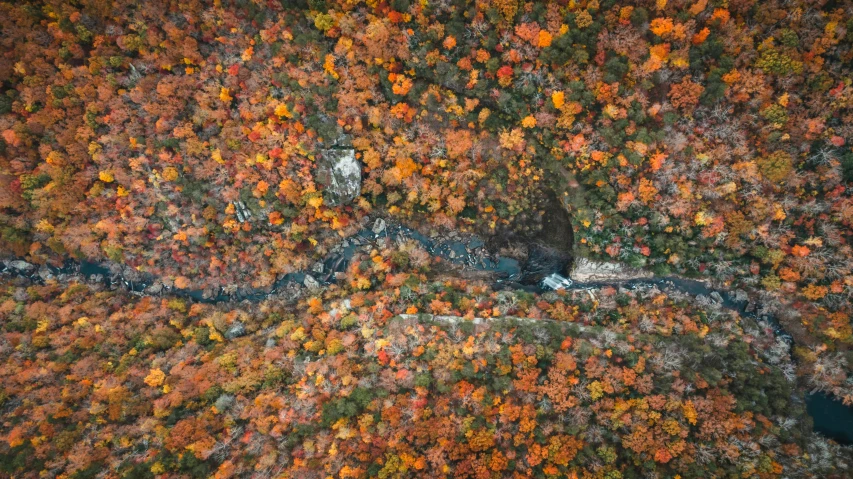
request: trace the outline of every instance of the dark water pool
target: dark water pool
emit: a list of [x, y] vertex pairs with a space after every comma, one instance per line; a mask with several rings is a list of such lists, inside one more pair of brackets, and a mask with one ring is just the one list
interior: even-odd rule
[[814, 430], [836, 441], [841, 444], [853, 444], [853, 408], [844, 405], [841, 401], [835, 400], [823, 393], [814, 393], [806, 396], [807, 412], [813, 418], [814, 424]]

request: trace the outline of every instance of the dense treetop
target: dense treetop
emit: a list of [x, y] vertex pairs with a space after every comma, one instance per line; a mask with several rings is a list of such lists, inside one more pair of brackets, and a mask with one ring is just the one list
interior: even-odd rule
[[0, 411], [0, 475], [7, 477], [418, 477], [578, 477], [591, 478], [670, 477], [830, 477], [843, 472], [848, 456], [810, 431], [800, 403], [794, 401], [786, 350], [772, 335], [723, 310], [695, 308], [685, 299], [652, 289], [633, 293], [603, 290], [594, 301], [584, 292], [568, 295], [494, 292], [478, 284], [426, 282], [410, 276], [398, 287], [359, 292], [337, 288], [286, 303], [274, 299], [254, 306], [205, 306], [174, 298], [135, 297], [78, 284], [22, 287], [6, 282], [0, 294]]
[[[138, 297], [67, 281], [5, 282], [0, 297], [0, 477], [144, 477], [159, 476], [392, 477], [454, 474], [460, 477], [843, 477], [847, 461], [826, 442], [809, 434], [800, 399], [805, 386], [853, 404], [853, 233], [853, 5], [850, 1], [662, 0], [649, 1], [391, 0], [44, 1], [0, 4], [0, 253], [39, 264], [85, 258], [148, 274], [179, 290], [247, 286], [267, 289], [284, 274], [306, 269], [376, 217], [393, 218], [428, 233], [475, 232], [486, 238], [526, 238], [535, 233], [546, 204], [553, 197], [571, 214], [575, 255], [626, 263], [658, 274], [694, 276], [748, 292], [794, 336], [796, 368], [786, 349], [750, 322], [656, 291], [534, 296], [441, 277], [425, 250], [410, 242], [359, 253], [336, 285], [285, 304], [275, 298], [257, 305], [202, 306], [174, 297]], [[343, 205], [333, 201], [322, 163], [339, 148], [353, 148], [361, 170], [361, 195]]]
[[[836, 308], [851, 292], [850, 236], [853, 206], [848, 186], [853, 177], [850, 65], [853, 55], [849, 5], [834, 3], [824, 9], [773, 2], [640, 2], [627, 6], [614, 2], [313, 1], [305, 2], [150, 2], [2, 4], [4, 55], [0, 58], [2, 155], [3, 244], [37, 259], [53, 252], [119, 261], [187, 283], [221, 285], [250, 274], [257, 286], [269, 285], [276, 275], [306, 266], [310, 258], [358, 228], [360, 218], [375, 209], [440, 227], [513, 228], [520, 213], [536, 207], [537, 192], [546, 187], [563, 191], [573, 213], [580, 253], [615, 258], [659, 271], [705, 274], [789, 293]], [[343, 133], [349, 134], [363, 166], [363, 196], [351, 205], [329, 207], [316, 177], [317, 156]], [[252, 219], [239, 222], [235, 202], [244, 202]], [[829, 335], [850, 336], [849, 325], [835, 325]]]

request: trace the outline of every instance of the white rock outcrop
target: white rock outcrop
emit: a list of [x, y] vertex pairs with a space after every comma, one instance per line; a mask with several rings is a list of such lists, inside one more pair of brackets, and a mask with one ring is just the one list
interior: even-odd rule
[[576, 282], [583, 283], [609, 281], [619, 281], [652, 277], [653, 273], [640, 269], [631, 267], [622, 263], [614, 262], [607, 262], [595, 261], [584, 258], [577, 258], [574, 263], [569, 278]]
[[324, 192], [325, 201], [332, 206], [347, 204], [359, 196], [361, 184], [361, 169], [356, 157], [354, 149], [348, 148], [322, 150], [319, 162], [319, 170], [318, 181], [325, 187]]

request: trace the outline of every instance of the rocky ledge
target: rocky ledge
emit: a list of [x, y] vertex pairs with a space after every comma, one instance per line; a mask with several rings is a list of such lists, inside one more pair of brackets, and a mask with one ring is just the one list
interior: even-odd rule
[[570, 279], [576, 282], [583, 283], [610, 281], [620, 281], [644, 278], [649, 278], [653, 276], [651, 272], [636, 268], [631, 267], [623, 263], [595, 261], [584, 258], [576, 258], [570, 273]]

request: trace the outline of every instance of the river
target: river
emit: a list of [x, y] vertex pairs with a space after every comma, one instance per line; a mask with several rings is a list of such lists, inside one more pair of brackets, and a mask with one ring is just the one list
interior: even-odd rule
[[[0, 264], [0, 272], [28, 277], [35, 281], [62, 274], [71, 275], [79, 274], [89, 279], [102, 282], [109, 288], [122, 287], [138, 294], [167, 294], [186, 297], [198, 302], [213, 303], [248, 300], [261, 301], [294, 283], [304, 284], [307, 278], [319, 285], [335, 282], [335, 273], [346, 270], [352, 257], [360, 247], [390, 241], [415, 240], [431, 254], [458, 266], [494, 273], [497, 279], [494, 287], [502, 289], [522, 288], [528, 290], [542, 291], [541, 287], [517, 283], [523, 276], [523, 266], [515, 259], [487, 254], [484, 240], [474, 236], [454, 236], [439, 241], [399, 224], [385, 224], [384, 220], [371, 228], [363, 229], [337, 246], [310, 271], [291, 273], [280, 277], [270, 290], [244, 289], [229, 294], [222, 290], [212, 295], [201, 290], [185, 290], [159, 287], [155, 277], [149, 275], [135, 281], [128, 280], [121, 273], [121, 268], [88, 261], [68, 262], [62, 267], [49, 266], [24, 268], [10, 265], [8, 261]], [[582, 290], [613, 286], [634, 289], [653, 286], [682, 292], [696, 297], [703, 296], [723, 307], [759, 321], [771, 328], [776, 335], [793, 345], [793, 339], [773, 316], [758, 316], [743, 295], [711, 288], [706, 282], [676, 277], [656, 277], [613, 282], [575, 283], [568, 289]], [[821, 393], [806, 395], [808, 413], [813, 417], [814, 430], [842, 444], [853, 444], [853, 409]]]

